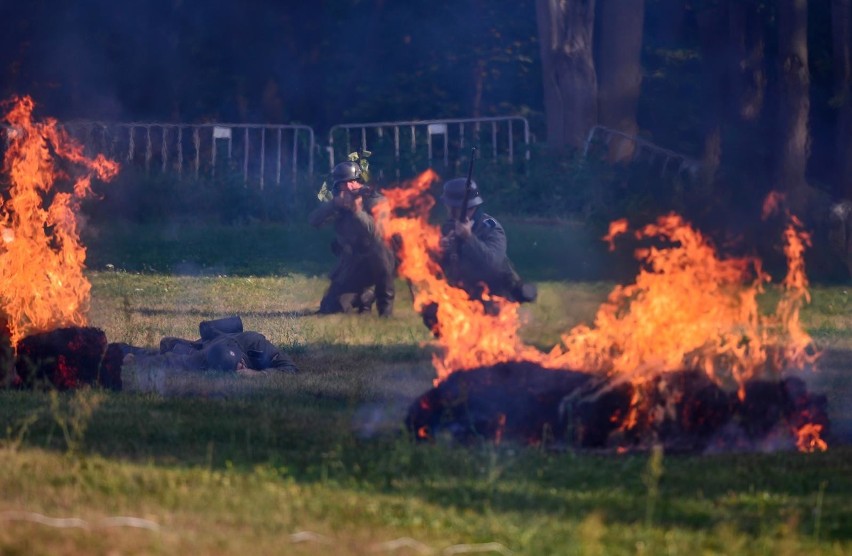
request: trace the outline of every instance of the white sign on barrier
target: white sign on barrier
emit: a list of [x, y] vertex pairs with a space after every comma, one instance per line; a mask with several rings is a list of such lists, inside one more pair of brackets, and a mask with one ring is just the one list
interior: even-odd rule
[[213, 139], [231, 139], [232, 135], [232, 131], [230, 127], [216, 126], [213, 129]]
[[447, 125], [444, 123], [434, 123], [428, 125], [427, 130], [429, 135], [447, 135]]

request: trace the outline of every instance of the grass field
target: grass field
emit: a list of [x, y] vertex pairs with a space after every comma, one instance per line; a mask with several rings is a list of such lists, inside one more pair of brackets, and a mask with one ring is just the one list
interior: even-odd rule
[[[90, 324], [104, 329], [109, 340], [155, 347], [162, 336], [198, 338], [198, 321], [234, 314], [290, 353], [303, 372], [297, 376], [197, 376], [125, 369], [123, 392], [81, 391], [69, 394], [0, 391], [0, 554], [422, 554], [852, 554], [852, 355], [852, 302], [844, 286], [815, 287], [803, 320], [825, 355], [820, 373], [807, 377], [811, 387], [828, 395], [836, 439], [827, 453], [750, 453], [685, 456], [654, 453], [620, 455], [485, 444], [463, 448], [443, 441], [430, 446], [412, 443], [401, 424], [409, 403], [432, 385], [429, 336], [410, 306], [409, 292], [399, 283], [395, 318], [314, 315], [331, 261], [326, 237], [303, 228], [124, 230], [89, 237], [89, 277], [93, 285]], [[586, 248], [589, 238], [570, 223], [510, 223], [515, 261], [524, 275], [540, 282], [539, 302], [525, 308], [524, 340], [545, 350], [557, 342], [560, 333], [591, 317], [613, 284], [583, 281], [582, 266], [603, 264], [600, 250]]]

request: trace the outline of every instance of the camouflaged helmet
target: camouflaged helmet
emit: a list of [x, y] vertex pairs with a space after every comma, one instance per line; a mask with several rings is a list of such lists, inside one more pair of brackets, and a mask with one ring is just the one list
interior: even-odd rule
[[363, 176], [361, 167], [357, 162], [351, 161], [346, 161], [338, 164], [332, 169], [332, 179], [333, 185], [343, 182], [347, 182], [353, 180], [357, 180], [363, 182]]
[[[461, 208], [464, 198], [467, 178], [455, 178], [444, 183], [443, 188], [443, 192], [440, 198], [443, 203], [452, 208]], [[467, 209], [481, 205], [483, 201], [477, 185], [475, 181], [471, 180]]]

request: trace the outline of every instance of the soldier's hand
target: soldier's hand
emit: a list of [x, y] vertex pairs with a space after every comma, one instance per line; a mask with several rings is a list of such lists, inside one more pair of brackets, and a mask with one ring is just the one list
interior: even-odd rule
[[472, 232], [473, 220], [468, 220], [463, 222], [456, 221], [454, 232], [456, 236], [462, 239], [466, 239], [472, 236]]
[[332, 200], [335, 206], [339, 208], [343, 208], [351, 210], [354, 208], [355, 198], [352, 194], [345, 190], [341, 190], [339, 194]]

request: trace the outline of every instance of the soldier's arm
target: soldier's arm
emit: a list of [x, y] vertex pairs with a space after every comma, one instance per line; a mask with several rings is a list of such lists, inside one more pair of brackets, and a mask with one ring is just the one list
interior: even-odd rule
[[499, 268], [506, 256], [507, 248], [507, 240], [503, 228], [488, 218], [482, 225], [484, 228], [476, 234], [471, 235], [463, 241], [460, 256], [469, 260], [475, 261], [484, 267], [490, 269]]
[[336, 209], [335, 205], [331, 201], [327, 201], [320, 204], [321, 205], [311, 212], [308, 219], [310, 224], [315, 227], [320, 227], [334, 216]]
[[245, 332], [240, 337], [240, 343], [249, 360], [249, 367], [256, 370], [262, 370], [271, 369], [284, 372], [293, 373], [298, 372], [298, 368], [290, 357], [285, 353], [279, 349], [262, 334], [255, 332]]
[[356, 220], [363, 229], [369, 234], [375, 234], [376, 228], [375, 222], [373, 218], [369, 213], [362, 209], [357, 209], [352, 211], [354, 216]]
[[288, 355], [282, 351], [277, 351], [272, 357], [269, 368], [282, 372], [293, 374], [300, 372], [298, 368], [289, 355]]

